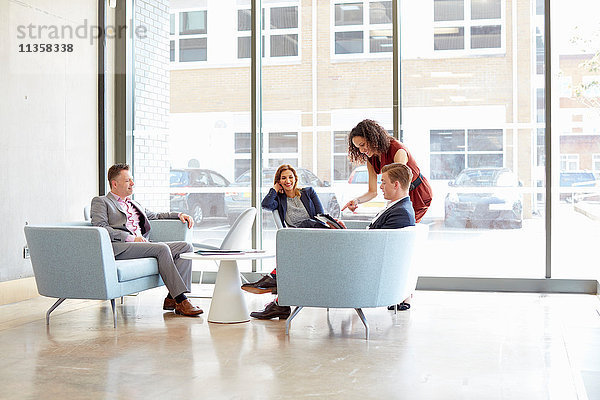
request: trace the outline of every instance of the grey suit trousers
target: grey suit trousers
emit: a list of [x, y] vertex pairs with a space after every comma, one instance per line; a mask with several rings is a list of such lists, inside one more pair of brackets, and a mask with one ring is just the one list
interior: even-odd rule
[[173, 298], [181, 294], [190, 292], [192, 275], [192, 261], [181, 259], [180, 254], [193, 251], [193, 246], [186, 242], [138, 242], [134, 243], [130, 242], [112, 242], [115, 259], [119, 260], [152, 257], [157, 258], [159, 274]]

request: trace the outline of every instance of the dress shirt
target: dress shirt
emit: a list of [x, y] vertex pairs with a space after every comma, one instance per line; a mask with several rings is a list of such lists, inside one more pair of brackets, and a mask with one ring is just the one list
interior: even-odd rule
[[142, 236], [140, 224], [140, 215], [138, 211], [132, 203], [128, 196], [124, 199], [110, 191], [111, 194], [117, 201], [125, 213], [127, 217], [126, 228], [134, 234], [128, 236], [125, 240], [127, 242], [134, 242], [135, 238]]

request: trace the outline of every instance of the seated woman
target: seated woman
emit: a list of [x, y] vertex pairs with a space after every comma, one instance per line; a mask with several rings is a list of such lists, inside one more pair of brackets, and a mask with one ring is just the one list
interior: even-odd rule
[[[285, 164], [279, 167], [275, 173], [273, 186], [262, 201], [262, 208], [271, 211], [277, 210], [284, 226], [291, 227], [313, 227], [315, 215], [323, 213], [323, 207], [313, 188], [307, 187], [301, 189], [297, 188], [298, 178], [295, 170], [291, 165]], [[243, 290], [253, 293], [277, 293], [276, 270], [273, 270], [270, 274], [266, 275], [257, 282], [242, 285]], [[274, 318], [287, 319], [291, 310], [289, 306], [279, 306], [276, 299], [267, 305], [263, 311], [250, 313], [252, 317], [260, 319], [270, 319]]]

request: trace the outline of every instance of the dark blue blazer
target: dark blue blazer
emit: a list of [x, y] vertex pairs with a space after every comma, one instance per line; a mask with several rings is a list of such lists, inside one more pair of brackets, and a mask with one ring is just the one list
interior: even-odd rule
[[[283, 193], [278, 193], [272, 188], [271, 188], [261, 203], [263, 209], [266, 209], [272, 211], [277, 209], [281, 220], [284, 226], [286, 225], [285, 220], [285, 216], [287, 209], [287, 196]], [[309, 214], [310, 218], [314, 218], [316, 214], [324, 213], [322, 205], [316, 193], [312, 187], [307, 187], [300, 189], [301, 194], [300, 199]]]
[[369, 225], [369, 229], [397, 229], [415, 225], [415, 215], [412, 203], [409, 197], [406, 197], [384, 211], [378, 219]]

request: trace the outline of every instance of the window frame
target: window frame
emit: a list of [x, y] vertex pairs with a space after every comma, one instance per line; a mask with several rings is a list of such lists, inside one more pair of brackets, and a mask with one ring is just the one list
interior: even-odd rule
[[[264, 10], [263, 26], [261, 30], [262, 50], [262, 62], [266, 65], [298, 64], [301, 62], [302, 50], [302, 24], [301, 5], [300, 0], [276, 2], [262, 5], [261, 13]], [[298, 42], [297, 55], [291, 56], [281, 56], [271, 57], [271, 51], [270, 40], [272, 36], [287, 35], [295, 35], [298, 37]], [[278, 29], [270, 27], [271, 8], [296, 7], [297, 11], [298, 19], [296, 28], [282, 28]], [[244, 10], [251, 10], [245, 5], [237, 5], [235, 9], [235, 34], [234, 38], [236, 42], [234, 47], [236, 52], [234, 59], [239, 63], [246, 64], [250, 64], [250, 57], [241, 59], [238, 55], [238, 48], [239, 38], [251, 38], [251, 30], [238, 31], [238, 21], [239, 11]]]
[[[429, 150], [429, 156], [431, 168], [430, 175], [432, 181], [447, 181], [455, 179], [457, 177], [447, 178], [433, 178], [435, 172], [431, 160], [431, 156], [456, 155], [460, 155], [464, 156], [464, 164], [462, 167], [461, 171], [469, 167], [469, 155], [502, 155], [502, 168], [506, 167], [507, 158], [506, 155], [506, 143], [507, 137], [505, 129], [500, 127], [495, 128], [488, 126], [486, 127], [455, 127], [443, 129], [435, 128], [429, 128], [429, 143], [431, 143], [431, 136], [433, 131], [462, 131], [464, 136], [464, 150], [452, 150], [448, 151], [438, 150]], [[502, 150], [469, 150], [469, 132], [474, 130], [491, 131], [502, 131]]]
[[[171, 41], [174, 41], [174, 60], [169, 62], [170, 66], [178, 65], [181, 66], [186, 66], [186, 68], [192, 67], [200, 65], [205, 65], [209, 63], [208, 42], [209, 24], [208, 7], [196, 7], [192, 8], [186, 8], [170, 10], [169, 15], [171, 19], [171, 15], [175, 15], [174, 28], [174, 33], [169, 32], [169, 50]], [[181, 13], [189, 12], [193, 12], [196, 11], [206, 11], [206, 33], [202, 34], [190, 34], [180, 35], [180, 18]], [[180, 61], [180, 39], [206, 39], [207, 49], [207, 53], [206, 60], [184, 61]]]
[[[500, 18], [476, 19], [471, 19], [471, 4], [472, 0], [464, 0], [464, 11], [463, 20], [443, 21], [435, 21], [433, 11], [432, 14], [432, 47], [431, 52], [435, 55], [441, 57], [446, 57], [450, 56], [460, 58], [467, 56], [492, 55], [502, 55], [506, 54], [506, 37], [507, 33], [506, 18], [506, 0], [501, 0], [500, 13]], [[471, 48], [471, 27], [481, 27], [482, 26], [500, 26], [500, 48]], [[445, 49], [435, 50], [435, 32], [436, 28], [462, 28], [464, 29], [464, 49]]]
[[[330, 0], [330, 58], [332, 62], [349, 60], [354, 61], [358, 59], [391, 59], [393, 54], [393, 45], [388, 52], [370, 52], [370, 32], [376, 30], [389, 30], [393, 41], [393, 21], [385, 24], [370, 24], [370, 4], [384, 1], [386, 0]], [[335, 26], [335, 6], [341, 4], [347, 4], [349, 3], [362, 3], [363, 7], [363, 23], [359, 25], [347, 25]], [[339, 54], [335, 52], [336, 43], [335, 34], [342, 32], [356, 32], [360, 30], [363, 34], [362, 43], [363, 41], [363, 50], [361, 53]]]

